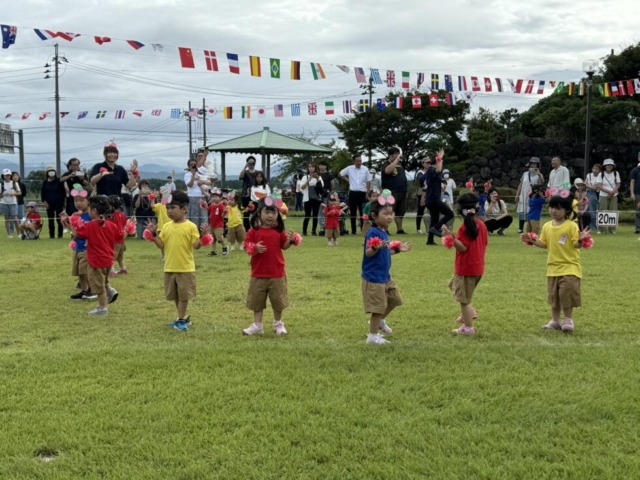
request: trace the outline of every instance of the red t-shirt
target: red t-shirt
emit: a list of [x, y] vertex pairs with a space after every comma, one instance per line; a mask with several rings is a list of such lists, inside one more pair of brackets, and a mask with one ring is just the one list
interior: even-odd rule
[[[115, 211], [109, 220], [112, 222], [119, 228], [124, 232], [124, 230], [127, 220], [127, 218], [125, 214], [119, 211]], [[124, 242], [124, 235], [122, 239], [123, 240], [116, 241], [117, 244], [123, 244]]]
[[327, 206], [324, 208], [325, 224], [325, 229], [330, 229], [339, 228], [339, 220], [341, 212], [341, 209], [339, 205], [335, 205], [333, 206]]
[[251, 276], [259, 278], [280, 278], [285, 276], [285, 263], [282, 248], [288, 240], [287, 236], [285, 232], [279, 232], [273, 228], [251, 228], [247, 234], [244, 244], [262, 242], [267, 249], [264, 253], [260, 254], [257, 253], [251, 257]]
[[113, 262], [115, 243], [124, 239], [124, 230], [120, 228], [110, 221], [93, 220], [78, 227], [77, 232], [78, 237], [87, 238], [87, 260], [90, 266], [94, 268], [110, 268]]
[[464, 253], [456, 250], [455, 265], [455, 274], [462, 276], [479, 276], [484, 275], [485, 253], [488, 241], [487, 229], [483, 221], [475, 220], [478, 230], [478, 235], [476, 239], [472, 240], [467, 233], [466, 227], [462, 224], [458, 230], [456, 237], [467, 249]]
[[209, 205], [208, 209], [209, 215], [209, 224], [211, 228], [224, 228], [224, 215], [227, 208], [221, 203]]
[[35, 224], [36, 228], [39, 229], [41, 228], [41, 215], [37, 212], [33, 211], [35, 212], [28, 213], [26, 217], [30, 221]]

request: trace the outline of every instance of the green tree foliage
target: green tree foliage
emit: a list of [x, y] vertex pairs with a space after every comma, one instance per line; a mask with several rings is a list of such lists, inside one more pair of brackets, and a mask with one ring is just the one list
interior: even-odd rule
[[636, 78], [640, 77], [640, 42], [636, 45], [632, 45], [625, 48], [620, 54], [606, 56], [603, 62], [603, 68], [601, 73], [603, 81], [617, 81]]
[[[335, 139], [330, 142], [324, 144], [320, 143], [321, 146], [334, 149], [334, 155], [311, 154], [305, 155], [280, 155], [273, 161], [273, 165], [278, 165], [279, 171], [277, 178], [272, 179], [282, 182], [299, 171], [306, 172], [308, 163], [312, 161], [319, 162], [323, 160], [329, 162], [329, 170], [335, 172], [343, 168], [351, 162], [349, 154], [343, 149], [338, 148]], [[303, 133], [299, 135], [292, 135], [292, 137], [309, 142], [315, 143], [320, 131], [313, 133]]]

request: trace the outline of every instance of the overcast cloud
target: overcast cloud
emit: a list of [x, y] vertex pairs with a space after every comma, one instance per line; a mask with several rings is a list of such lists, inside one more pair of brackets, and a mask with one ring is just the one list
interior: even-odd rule
[[[135, 158], [142, 164], [158, 164], [181, 169], [188, 155], [186, 120], [169, 120], [170, 108], [186, 108], [189, 100], [199, 107], [204, 96], [209, 107], [263, 105], [269, 109], [267, 118], [223, 120], [221, 112], [207, 121], [207, 144], [260, 130], [264, 125], [285, 135], [319, 131], [318, 141], [325, 142], [336, 136], [320, 102], [317, 118], [307, 116], [305, 102], [334, 99], [337, 113], [341, 113], [340, 101], [359, 98], [360, 92], [352, 71], [348, 76], [331, 64], [380, 68], [382, 76], [387, 68], [414, 72], [514, 78], [567, 81], [580, 78], [582, 60], [599, 57], [638, 41], [637, 24], [640, 6], [638, 0], [565, 2], [549, 1], [516, 2], [512, 0], [430, 2], [410, 0], [395, 3], [357, 0], [301, 0], [221, 2], [170, 0], [106, 0], [81, 2], [68, 0], [22, 0], [2, 9], [0, 23], [18, 26], [17, 44], [0, 51], [0, 121], [25, 130], [27, 166], [55, 164], [54, 119], [37, 120], [41, 112], [53, 112], [53, 79], [43, 80], [44, 65], [52, 58], [54, 40], [41, 41], [30, 28], [82, 33], [71, 43], [59, 39], [60, 50], [70, 60], [60, 80], [61, 110], [71, 113], [62, 121], [62, 161], [77, 155], [87, 166], [101, 160], [102, 144], [114, 137], [120, 148], [123, 163]], [[473, 106], [500, 110], [512, 107], [524, 110], [537, 101], [537, 97], [505, 93], [476, 96]], [[221, 60], [219, 73], [206, 72], [200, 48], [240, 54], [241, 76], [229, 74], [226, 61]], [[322, 63], [328, 79], [312, 81], [308, 63], [303, 64], [302, 81], [289, 81], [289, 60]], [[146, 85], [108, 76], [105, 70], [176, 83], [176, 88]], [[285, 118], [273, 118], [273, 104], [302, 103], [302, 116], [293, 119], [285, 106]], [[177, 46], [194, 48], [196, 70], [181, 69]], [[95, 35], [142, 41], [146, 46], [138, 51], [118, 40], [99, 47], [91, 36]], [[247, 55], [262, 56], [263, 78], [250, 78]], [[269, 79], [268, 57], [282, 58], [282, 80]], [[244, 157], [232, 156], [227, 171], [233, 175], [241, 168]], [[0, 166], [5, 159], [17, 163], [17, 155], [0, 154]], [[127, 110], [125, 120], [114, 120], [115, 110]], [[163, 111], [161, 118], [151, 118], [150, 111], [156, 108]], [[75, 120], [79, 111], [90, 111], [86, 120]], [[97, 110], [107, 110], [106, 119], [95, 120]], [[163, 52], [153, 52], [152, 42], [165, 45]], [[142, 119], [132, 116], [133, 109], [145, 110]], [[374, 97], [382, 97], [388, 89], [379, 87]], [[28, 121], [19, 118], [26, 111], [32, 114]]]

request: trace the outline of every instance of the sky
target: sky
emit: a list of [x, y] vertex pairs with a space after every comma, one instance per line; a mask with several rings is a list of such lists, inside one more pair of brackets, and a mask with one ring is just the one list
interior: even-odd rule
[[[378, 0], [302, 0], [215, 2], [195, 0], [92, 0], [20, 0], [0, 12], [0, 24], [18, 26], [16, 44], [0, 51], [0, 122], [25, 131], [26, 166], [41, 167], [55, 163], [54, 116], [39, 120], [43, 112], [54, 112], [54, 78], [44, 79], [44, 64], [50, 65], [56, 41], [66, 61], [60, 67], [61, 112], [71, 112], [61, 120], [62, 163], [77, 156], [87, 167], [102, 160], [102, 147], [113, 139], [119, 146], [121, 163], [127, 166], [132, 159], [181, 171], [189, 154], [186, 119], [170, 119], [171, 108], [187, 109], [189, 102], [218, 110], [206, 122], [208, 145], [267, 128], [283, 134], [305, 134], [325, 143], [339, 136], [328, 120], [342, 115], [341, 101], [363, 98], [352, 67], [378, 68], [384, 80], [387, 69], [394, 69], [399, 83], [401, 71], [412, 71], [411, 82], [414, 86], [417, 72], [424, 72], [428, 81], [433, 73], [480, 77], [567, 81], [581, 79], [583, 60], [601, 58], [638, 41], [637, 23], [640, 5], [636, 0], [564, 2], [552, 1], [475, 0], [440, 2], [405, 0], [396, 7]], [[494, 92], [477, 95], [472, 102], [473, 109], [484, 107], [499, 111], [509, 108], [528, 109], [541, 96]], [[41, 41], [32, 29], [80, 33], [71, 43], [62, 39]], [[195, 69], [181, 68], [178, 47], [193, 48]], [[206, 71], [203, 50], [214, 50], [219, 58], [219, 72]], [[245, 156], [231, 155], [227, 162], [227, 174], [234, 175], [244, 166]], [[248, 55], [262, 58], [262, 78], [250, 76]], [[241, 75], [230, 74], [225, 53], [238, 53]], [[269, 78], [269, 58], [281, 58], [281, 79]], [[289, 80], [290, 60], [302, 61], [301, 81]], [[321, 63], [327, 79], [313, 80], [309, 62]], [[337, 116], [324, 115], [325, 101], [334, 101]], [[233, 120], [223, 120], [222, 110], [226, 105], [235, 108]], [[201, 122], [194, 126], [197, 146], [203, 145]], [[309, 117], [306, 104], [318, 101], [318, 115]], [[284, 118], [274, 118], [273, 105], [284, 104]], [[301, 116], [292, 118], [289, 105], [301, 103]], [[240, 119], [240, 107], [251, 106], [251, 119]], [[18, 155], [0, 154], [0, 167], [4, 161], [18, 162]], [[379, 84], [373, 98], [383, 97], [389, 88]], [[98, 46], [93, 36], [111, 37], [113, 41]], [[125, 40], [141, 41], [145, 46], [135, 51]], [[257, 106], [266, 106], [266, 117], [256, 118]], [[116, 110], [125, 110], [125, 119], [115, 120]], [[98, 110], [106, 110], [105, 119], [95, 119]], [[87, 119], [77, 120], [79, 111], [88, 111]], [[151, 116], [151, 109], [162, 109], [160, 117]], [[344, 73], [336, 65], [350, 66], [350, 73]], [[140, 118], [133, 115], [133, 110], [144, 110]], [[32, 114], [26, 121], [20, 118], [26, 111]], [[162, 51], [152, 49], [152, 44], [163, 45]]]

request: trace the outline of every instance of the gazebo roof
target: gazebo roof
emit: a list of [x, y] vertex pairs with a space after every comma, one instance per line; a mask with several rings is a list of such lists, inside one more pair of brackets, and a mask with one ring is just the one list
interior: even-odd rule
[[206, 148], [210, 151], [229, 153], [268, 154], [290, 154], [295, 153], [299, 154], [312, 153], [333, 154], [333, 149], [325, 147], [270, 131], [268, 127], [264, 127], [262, 131], [257, 132], [222, 142], [210, 145]]

